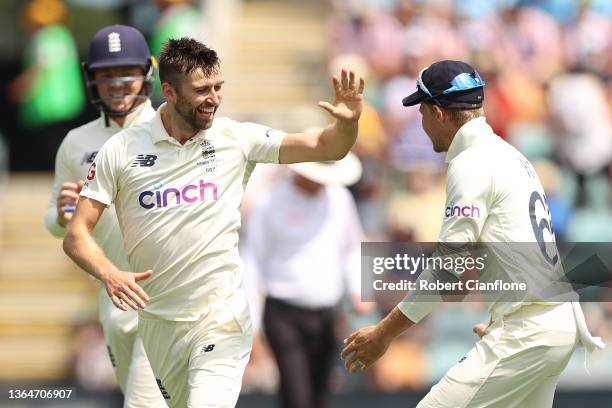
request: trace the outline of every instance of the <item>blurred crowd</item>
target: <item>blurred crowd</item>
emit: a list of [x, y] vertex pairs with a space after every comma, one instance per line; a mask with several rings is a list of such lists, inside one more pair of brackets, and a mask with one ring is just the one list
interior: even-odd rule
[[[488, 121], [497, 134], [515, 146], [535, 165], [546, 190], [557, 239], [571, 241], [608, 241], [612, 239], [611, 221], [610, 166], [612, 159], [612, 7], [605, 1], [551, 1], [483, 0], [479, 1], [359, 0], [334, 2], [335, 12], [328, 22], [330, 66], [350, 64], [367, 74], [368, 86], [366, 97], [369, 107], [364, 117], [357, 152], [366, 164], [366, 175], [355, 191], [367, 233], [373, 239], [436, 241], [443, 201], [444, 155], [432, 152], [430, 142], [421, 127], [418, 107], [403, 108], [400, 99], [414, 90], [419, 71], [438, 59], [467, 60], [478, 69], [485, 82], [485, 110]], [[391, 185], [380, 186], [382, 173]]]
[[[485, 81], [485, 109], [487, 120], [497, 134], [520, 150], [534, 165], [545, 188], [557, 241], [568, 242], [612, 241], [612, 14], [612, 3], [604, 1], [526, 0], [346, 0], [332, 1], [333, 11], [327, 22], [329, 73], [337, 73], [340, 67], [349, 67], [367, 76], [366, 107], [360, 123], [360, 135], [354, 150], [365, 167], [361, 181], [351, 187], [367, 241], [437, 242], [445, 200], [445, 153], [434, 153], [430, 140], [422, 129], [418, 107], [402, 107], [401, 99], [413, 92], [420, 71], [435, 61], [443, 59], [465, 60], [475, 66]], [[383, 391], [422, 390], [440, 379], [444, 372], [468, 351], [477, 339], [471, 331], [473, 323], [489, 321], [485, 306], [480, 304], [447, 304], [393, 344], [384, 358], [363, 376], [349, 376], [338, 359], [333, 383], [336, 390], [364, 388]], [[559, 386], [611, 387], [612, 353], [608, 351], [591, 357], [591, 368], [600, 373], [584, 382], [583, 355], [577, 352]], [[275, 386], [263, 372], [274, 372], [273, 361], [261, 335], [245, 377], [245, 389], [264, 389]], [[353, 313], [347, 300], [336, 326], [338, 340], [356, 328], [375, 322], [395, 306], [380, 299], [376, 313], [366, 316]], [[609, 341], [612, 337], [612, 303], [591, 303], [584, 307], [592, 330]]]

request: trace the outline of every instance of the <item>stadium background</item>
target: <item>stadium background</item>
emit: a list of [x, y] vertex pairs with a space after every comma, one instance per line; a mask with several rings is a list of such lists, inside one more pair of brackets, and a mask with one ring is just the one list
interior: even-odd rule
[[[177, 1], [113, 0], [66, 0], [63, 24], [71, 34], [81, 60], [92, 34], [104, 25], [123, 22], [138, 27], [152, 42], [173, 30], [172, 19], [182, 21], [180, 29], [190, 29], [220, 52], [226, 81], [225, 96], [220, 113], [241, 120], [251, 120], [293, 132], [328, 121], [315, 102], [329, 97], [328, 73], [345, 64], [367, 75], [367, 101], [356, 151], [365, 165], [364, 178], [352, 189], [369, 240], [435, 241], [444, 199], [444, 157], [434, 153], [421, 129], [418, 110], [401, 108], [400, 98], [411, 92], [419, 69], [438, 59], [465, 59], [476, 65], [486, 81], [486, 113], [496, 132], [520, 149], [534, 163], [547, 192], [557, 239], [568, 241], [612, 241], [612, 201], [610, 165], [612, 158], [612, 3], [605, 0], [433, 0], [260, 1], [206, 0], [177, 12]], [[24, 71], [23, 58], [32, 40], [23, 27], [25, 0], [4, 0], [0, 5], [0, 402], [0, 407], [43, 406], [42, 402], [21, 403], [7, 400], [7, 389], [49, 386], [77, 387], [78, 400], [69, 403], [57, 401], [44, 406], [110, 407], [120, 404], [95, 312], [97, 288], [61, 251], [61, 241], [53, 239], [43, 226], [43, 214], [51, 189], [54, 152], [68, 129], [96, 117], [96, 112], [84, 101], [67, 120], [33, 125], [24, 119], [15, 97], [14, 79]], [[487, 320], [482, 305], [447, 305], [394, 344], [387, 355], [368, 375], [347, 376], [339, 361], [333, 377], [333, 407], [412, 405], [473, 343], [472, 324]], [[612, 401], [612, 347], [589, 358], [590, 377], [583, 370], [583, 351], [576, 352], [559, 385], [555, 407], [605, 407]], [[273, 361], [264, 348], [246, 371], [240, 407], [270, 407], [278, 380]], [[585, 304], [586, 317], [593, 331], [612, 343], [612, 303]], [[376, 320], [392, 307], [381, 299], [376, 316], [357, 317], [346, 311], [338, 323], [338, 337]], [[60, 0], [37, 0], [46, 12]]]

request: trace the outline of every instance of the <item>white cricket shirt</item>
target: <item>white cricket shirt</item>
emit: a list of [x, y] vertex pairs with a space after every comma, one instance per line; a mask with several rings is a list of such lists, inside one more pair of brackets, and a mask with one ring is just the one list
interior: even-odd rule
[[91, 166], [82, 195], [108, 205], [114, 202], [132, 270], [138, 272], [152, 270], [154, 275], [139, 283], [151, 298], [147, 306], [142, 312], [143, 316], [176, 321], [193, 321], [199, 319], [212, 301], [231, 299], [239, 287], [242, 269], [237, 247], [240, 222], [239, 209], [246, 183], [257, 162], [278, 162], [280, 145], [285, 134], [254, 123], [241, 123], [225, 118], [214, 119], [212, 127], [197, 134], [183, 145], [169, 136], [163, 125], [160, 114], [163, 104], [153, 119], [118, 133], [103, 146]]
[[[115, 134], [123, 129], [113, 121], [109, 119], [109, 127], [105, 126], [105, 120], [102, 116], [97, 119], [70, 131], [63, 140], [57, 152], [55, 166], [54, 185], [47, 209], [45, 213], [45, 223], [48, 230], [55, 236], [60, 238], [65, 235], [66, 229], [57, 223], [57, 198], [63, 183], [69, 182], [76, 183], [81, 180], [86, 180], [87, 171], [102, 146]], [[93, 231], [94, 238], [101, 247], [108, 258], [120, 269], [129, 270], [126, 253], [123, 244], [123, 240], [117, 219], [114, 206], [110, 206], [103, 214]], [[151, 107], [151, 103], [148, 99], [126, 117], [124, 128], [131, 127], [154, 117], [156, 111]]]
[[[492, 253], [507, 275], [515, 282], [524, 282], [536, 288], [544, 288], [559, 277], [557, 273], [562, 272], [561, 264], [554, 240], [552, 225], [543, 188], [530, 162], [512, 146], [496, 135], [483, 116], [467, 122], [460, 128], [452, 141], [447, 154], [448, 172], [446, 191], [447, 196], [443, 223], [438, 242], [521, 243], [535, 243], [528, 246], [522, 245], [520, 251], [504, 250], [502, 246], [495, 246]], [[412, 321], [416, 323], [435, 308], [436, 302], [418, 302], [416, 291], [411, 291], [397, 307]], [[592, 337], [587, 328], [579, 302], [572, 302], [572, 308], [580, 340], [587, 349], [604, 348], [601, 339]], [[490, 306], [491, 318], [495, 321], [529, 303], [525, 302], [491, 302]], [[553, 302], [539, 301], [535, 304], [557, 304]]]
[[[86, 179], [87, 171], [103, 144], [122, 129], [116, 122], [109, 120], [109, 126], [106, 126], [104, 115], [97, 119], [70, 131], [63, 140], [57, 152], [55, 166], [54, 185], [45, 216], [45, 223], [49, 231], [55, 236], [60, 238], [65, 235], [66, 229], [57, 223], [57, 198], [63, 183], [68, 182], [76, 182]], [[121, 270], [130, 270], [125, 249], [114, 206], [110, 206], [102, 215], [92, 233], [95, 240], [109, 259]], [[108, 296], [103, 284], [100, 288], [99, 309], [99, 317], [101, 322], [111, 319], [117, 324], [125, 328], [135, 326], [137, 319], [137, 313], [125, 313], [120, 319], [116, 319], [116, 308]], [[130, 127], [152, 118], [156, 114], [148, 99], [127, 116], [123, 128]]]
[[[492, 251], [507, 275], [511, 277], [513, 282], [526, 282], [533, 287], [543, 288], [554, 279], [560, 265], [560, 259], [554, 262], [557, 253], [548, 210], [543, 188], [532, 166], [526, 158], [512, 146], [496, 135], [483, 116], [467, 122], [459, 129], [449, 148], [446, 160], [449, 164], [446, 188], [446, 202], [439, 242], [469, 243], [473, 242], [494, 243], [535, 243], [531, 245], [522, 245], [520, 249], [521, 260], [516, 258], [517, 251], [503, 250], [501, 246], [495, 246]], [[432, 310], [436, 302], [415, 302], [414, 292], [410, 292], [399, 306], [410, 320], [417, 322]], [[524, 302], [493, 302], [490, 307], [493, 320], [518, 309]], [[543, 243], [545, 251], [536, 243]]]

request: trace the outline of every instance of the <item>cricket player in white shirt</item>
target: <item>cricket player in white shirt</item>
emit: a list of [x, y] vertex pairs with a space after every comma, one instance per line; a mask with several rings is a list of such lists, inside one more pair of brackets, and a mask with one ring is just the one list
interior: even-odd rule
[[[446, 211], [438, 242], [469, 243], [517, 243], [534, 242], [526, 267], [517, 264], [511, 253], [497, 253], [508, 275], [529, 279], [530, 275], [548, 273], [552, 264], [559, 262], [543, 189], [532, 166], [518, 151], [494, 134], [490, 126], [486, 123], [482, 106], [484, 82], [472, 67], [460, 61], [440, 61], [424, 69], [418, 77], [417, 91], [402, 100], [405, 106], [420, 104], [423, 126], [437, 152], [447, 151], [448, 170]], [[478, 325], [473, 329], [481, 338], [470, 352], [448, 371], [444, 378], [419, 402], [418, 408], [511, 407], [536, 408], [551, 407], [558, 379], [579, 341], [589, 350], [603, 346], [601, 339], [592, 337], [586, 328], [583, 315], [578, 302], [494, 302], [490, 303], [491, 321], [489, 325]], [[416, 291], [410, 291], [402, 302], [378, 324], [356, 331], [347, 338], [341, 355], [350, 371], [366, 370], [385, 353], [390, 341], [425, 317], [438, 304], [433, 301], [420, 301]], [[427, 269], [420, 277], [434, 277]]]
[[[146, 41], [141, 33], [132, 27], [121, 25], [112, 25], [99, 30], [91, 40], [87, 61], [82, 64], [92, 102], [102, 113], [99, 118], [69, 132], [61, 144], [56, 157], [54, 186], [45, 217], [46, 228], [56, 237], [64, 237], [67, 225], [72, 216], [87, 171], [103, 144], [122, 129], [136, 125], [152, 118], [156, 114], [149, 99], [152, 85], [154, 67]], [[122, 311], [114, 307], [103, 285], [99, 298], [99, 316], [117, 381], [124, 395], [124, 408], [165, 407], [165, 402], [158, 388], [138, 333], [138, 317], [135, 311]], [[127, 258], [114, 206], [110, 206], [103, 215], [92, 233], [94, 238], [107, 257], [121, 269], [129, 269]]]
[[[242, 267], [238, 252], [239, 209], [244, 189], [250, 174], [257, 162], [290, 163], [308, 161], [338, 160], [346, 155], [356, 140], [365, 83], [362, 77], [357, 81], [354, 73], [343, 70], [340, 78], [334, 77], [335, 103], [318, 103], [337, 120], [321, 132], [288, 134], [252, 123], [239, 123], [227, 118], [214, 118], [223, 95], [223, 82], [217, 53], [194, 39], [170, 39], [164, 46], [160, 58], [160, 78], [166, 103], [158, 109], [153, 119], [118, 133], [105, 144], [90, 167], [76, 211], [64, 240], [64, 250], [81, 267], [103, 282], [117, 308], [139, 310], [139, 331], [159, 387], [169, 407], [233, 407], [238, 399], [242, 375], [251, 350], [251, 323], [245, 294], [239, 289]], [[114, 202], [132, 273], [121, 269], [105, 256], [91, 234], [105, 208]]]

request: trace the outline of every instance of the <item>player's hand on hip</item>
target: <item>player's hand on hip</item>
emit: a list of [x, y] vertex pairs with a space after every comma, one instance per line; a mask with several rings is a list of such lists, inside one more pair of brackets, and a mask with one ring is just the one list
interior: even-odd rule
[[335, 75], [332, 77], [335, 99], [333, 104], [323, 101], [319, 102], [319, 106], [326, 110], [339, 121], [343, 121], [356, 122], [361, 115], [363, 103], [363, 93], [365, 85], [365, 79], [359, 76], [359, 82], [357, 85], [355, 72], [342, 69], [340, 79]]
[[344, 342], [345, 346], [341, 353], [341, 357], [345, 363], [345, 367], [352, 373], [359, 371], [365, 371], [381, 357], [384, 355], [389, 346], [390, 341], [383, 336], [376, 330], [376, 326], [369, 326], [352, 333]]
[[57, 211], [57, 223], [63, 227], [67, 227], [66, 226], [72, 217], [79, 198], [79, 194], [83, 186], [83, 181], [79, 181], [78, 183], [67, 182], [62, 184], [61, 188], [58, 194], [56, 205]]
[[103, 281], [106, 287], [107, 292], [113, 303], [116, 307], [124, 311], [128, 310], [128, 306], [135, 310], [144, 309], [149, 298], [145, 291], [136, 282], [146, 279], [152, 275], [152, 270], [144, 272], [136, 273], [121, 271], [115, 271], [107, 275]]

